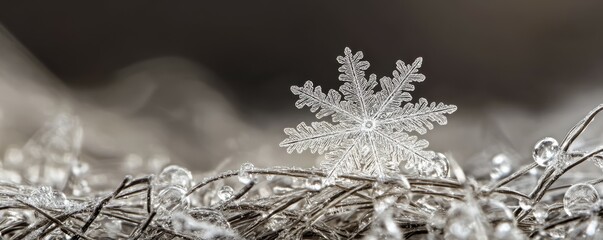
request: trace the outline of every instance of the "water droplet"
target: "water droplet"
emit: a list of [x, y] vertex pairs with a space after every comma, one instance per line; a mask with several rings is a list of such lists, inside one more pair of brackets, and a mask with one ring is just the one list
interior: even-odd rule
[[540, 204], [535, 205], [533, 210], [533, 214], [536, 221], [540, 224], [544, 224], [548, 216], [548, 207], [543, 204], [539, 203]]
[[170, 165], [163, 169], [162, 171], [155, 180], [155, 183], [158, 185], [155, 187], [161, 188], [169, 186], [174, 186], [179, 187], [185, 189], [189, 189], [192, 184], [192, 175], [190, 171], [186, 169], [179, 166], [174, 165]]
[[426, 175], [427, 176], [443, 178], [447, 177], [449, 173], [449, 162], [447, 158], [444, 154], [440, 153], [436, 153], [434, 157], [432, 159], [431, 166], [427, 167], [425, 176]]
[[305, 187], [310, 191], [319, 191], [322, 189], [323, 185], [322, 178], [314, 176], [307, 178], [306, 181]]
[[239, 181], [244, 184], [248, 184], [255, 180], [253, 177], [254, 177], [249, 171], [253, 170], [254, 169], [254, 165], [251, 163], [246, 162], [248, 163], [243, 163], [240, 168], [238, 176]]
[[227, 185], [224, 185], [218, 192], [218, 196], [222, 201], [226, 201], [233, 197], [234, 193], [234, 192], [233, 188]]
[[190, 202], [186, 196], [186, 190], [180, 187], [174, 186], [168, 186], [160, 191], [157, 196], [158, 200], [155, 206], [159, 211], [164, 211], [171, 212], [177, 208], [182, 209], [187, 209]]
[[523, 198], [519, 200], [519, 206], [524, 210], [529, 210], [531, 209], [533, 205], [533, 201], [532, 201], [529, 199], [523, 199]]
[[590, 214], [595, 206], [599, 200], [599, 195], [596, 189], [592, 185], [580, 183], [572, 185], [566, 192], [563, 199], [564, 210], [569, 216], [586, 215]]
[[556, 160], [556, 156], [559, 152], [559, 145], [556, 139], [547, 137], [539, 141], [535, 146], [533, 152], [533, 158], [536, 163], [541, 166], [544, 167], [550, 166]]
[[492, 159], [492, 165], [493, 167], [491, 172], [490, 173], [492, 180], [498, 180], [503, 178], [507, 176], [511, 173], [512, 169], [511, 165], [511, 161], [507, 155], [502, 153], [495, 155]]

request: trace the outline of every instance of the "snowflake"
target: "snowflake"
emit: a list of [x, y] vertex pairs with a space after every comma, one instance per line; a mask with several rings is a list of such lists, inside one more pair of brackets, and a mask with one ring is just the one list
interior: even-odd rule
[[408, 92], [414, 90], [413, 83], [424, 81], [425, 75], [418, 73], [423, 58], [417, 58], [412, 64], [408, 65], [401, 61], [397, 61], [396, 68], [393, 72], [393, 78], [384, 77], [379, 80], [381, 91], [374, 90], [377, 85], [376, 75], [372, 74], [367, 79], [364, 72], [369, 66], [368, 61], [361, 61], [364, 55], [360, 51], [353, 55], [349, 48], [345, 48], [345, 56], [338, 56], [337, 61], [342, 65], [339, 69], [339, 80], [344, 82], [338, 91], [331, 89], [325, 95], [320, 86], [314, 87], [312, 81], [307, 81], [302, 87], [292, 86], [291, 91], [300, 98], [295, 104], [297, 108], [309, 107], [311, 112], [315, 112], [318, 119], [330, 116], [333, 123], [324, 121], [314, 122], [309, 126], [302, 122], [295, 128], [287, 128], [283, 131], [289, 136], [279, 146], [287, 148], [288, 153], [295, 151], [299, 153], [309, 148], [312, 153], [325, 154], [326, 161], [321, 164], [326, 171], [328, 179], [334, 179], [337, 175], [351, 173], [384, 177], [399, 171], [399, 165], [402, 160], [406, 161], [406, 168], [414, 170], [420, 174], [432, 171], [435, 166], [433, 159], [440, 155], [424, 149], [430, 144], [404, 132], [415, 132], [423, 134], [434, 127], [434, 122], [444, 126], [447, 122], [446, 114], [452, 114], [457, 108], [453, 105], [430, 103], [422, 97], [417, 103], [408, 103], [412, 98]]

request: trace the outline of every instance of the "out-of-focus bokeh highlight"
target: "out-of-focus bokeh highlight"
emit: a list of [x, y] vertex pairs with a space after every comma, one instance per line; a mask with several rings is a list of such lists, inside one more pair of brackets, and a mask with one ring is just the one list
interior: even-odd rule
[[[277, 145], [285, 137], [281, 129], [314, 119], [310, 112], [294, 108], [295, 97], [289, 92], [289, 85], [299, 85], [310, 79], [326, 88], [338, 88], [336, 58], [346, 46], [363, 51], [372, 65], [368, 72], [389, 77], [398, 58], [409, 62], [420, 55], [425, 59], [422, 71], [427, 77], [426, 82], [418, 84], [414, 96], [458, 105], [459, 110], [449, 118], [449, 124], [427, 135], [432, 149], [450, 154], [464, 166], [480, 171], [480, 163], [502, 151], [512, 155], [516, 165], [529, 159], [532, 145], [545, 135], [559, 139], [590, 109], [603, 102], [603, 18], [601, 2], [539, 1], [440, 2], [436, 5], [420, 2], [388, 3], [344, 1], [286, 3], [278, 1], [254, 2], [162, 2], [132, 1], [116, 3], [67, 1], [63, 2], [41, 2], [34, 6], [25, 2], [14, 1], [0, 3], [0, 111], [0, 151], [23, 145], [43, 124], [59, 114], [68, 112], [79, 117], [84, 130], [82, 156], [94, 164], [127, 173], [122, 163], [156, 161], [159, 167], [169, 161], [200, 171], [235, 169], [243, 162], [252, 162], [259, 167], [278, 165], [308, 167], [317, 163], [315, 154], [289, 155]], [[603, 122], [596, 121], [583, 142], [601, 139]]]

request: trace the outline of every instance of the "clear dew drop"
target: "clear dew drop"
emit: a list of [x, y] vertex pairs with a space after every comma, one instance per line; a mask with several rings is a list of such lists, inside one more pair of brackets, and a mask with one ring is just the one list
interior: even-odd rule
[[449, 173], [449, 162], [447, 158], [444, 154], [440, 153], [436, 153], [434, 157], [432, 159], [431, 166], [425, 166], [426, 169], [423, 170], [427, 173], [424, 175], [434, 177], [443, 178], [447, 177]]
[[559, 152], [559, 145], [556, 139], [550, 137], [546, 137], [536, 143], [533, 152], [533, 158], [536, 163], [540, 166], [545, 167], [550, 166], [556, 160], [556, 156]]
[[248, 184], [255, 180], [254, 179], [253, 177], [254, 177], [249, 171], [253, 170], [254, 169], [254, 165], [252, 163], [246, 162], [248, 163], [243, 163], [240, 168], [238, 176], [239, 181], [244, 184]]
[[172, 186], [179, 187], [183, 189], [189, 189], [192, 184], [192, 175], [190, 171], [186, 169], [175, 165], [171, 165], [164, 168], [155, 180], [158, 188], [163, 188], [168, 186]]
[[496, 155], [492, 158], [492, 171], [490, 172], [490, 176], [492, 180], [498, 180], [503, 178], [507, 176], [511, 173], [512, 170], [511, 161], [509, 157], [505, 154], [501, 153]]
[[314, 176], [306, 179], [305, 188], [309, 190], [310, 191], [320, 191], [323, 187], [323, 182], [322, 178]]
[[596, 189], [592, 185], [580, 183], [572, 185], [566, 192], [563, 199], [563, 204], [565, 212], [570, 216], [587, 215], [591, 213], [593, 209], [597, 204], [599, 200], [599, 195]]
[[223, 201], [226, 201], [233, 197], [234, 193], [234, 189], [231, 187], [227, 185], [225, 185], [221, 187], [221, 188], [218, 192], [218, 198]]

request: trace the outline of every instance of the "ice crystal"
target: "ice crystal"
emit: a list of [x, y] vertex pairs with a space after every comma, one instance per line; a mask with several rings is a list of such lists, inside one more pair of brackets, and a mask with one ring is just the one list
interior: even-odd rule
[[[325, 94], [319, 86], [314, 86], [312, 81], [308, 81], [302, 86], [292, 86], [291, 91], [300, 98], [295, 104], [297, 108], [309, 107], [318, 119], [331, 116], [332, 122], [323, 121], [307, 124], [302, 122], [295, 128], [286, 128], [285, 132], [289, 137], [279, 144], [290, 153], [294, 151], [301, 152], [308, 149], [313, 153], [325, 154], [326, 160], [321, 166], [327, 171], [327, 176], [330, 180], [340, 174], [352, 173], [384, 177], [396, 172], [401, 161], [407, 161], [406, 166], [420, 173], [425, 172], [433, 168], [432, 158], [436, 156], [434, 152], [426, 150], [428, 142], [407, 134], [413, 132], [423, 134], [434, 128], [434, 123], [442, 125], [448, 123], [445, 114], [450, 114], [456, 111], [456, 106], [430, 102], [421, 97], [417, 103], [409, 103], [412, 98], [409, 92], [414, 90], [414, 83], [425, 81], [425, 76], [418, 71], [422, 63], [422, 58], [417, 58], [411, 65], [398, 60], [392, 77], [383, 77], [377, 82], [377, 76], [372, 74], [366, 78], [365, 73], [370, 63], [362, 60], [364, 54], [360, 51], [354, 54], [349, 48], [345, 48], [344, 55], [336, 59], [341, 64], [339, 80], [344, 82], [339, 91], [331, 89]], [[380, 85], [380, 91], [375, 90], [376, 85]]]

